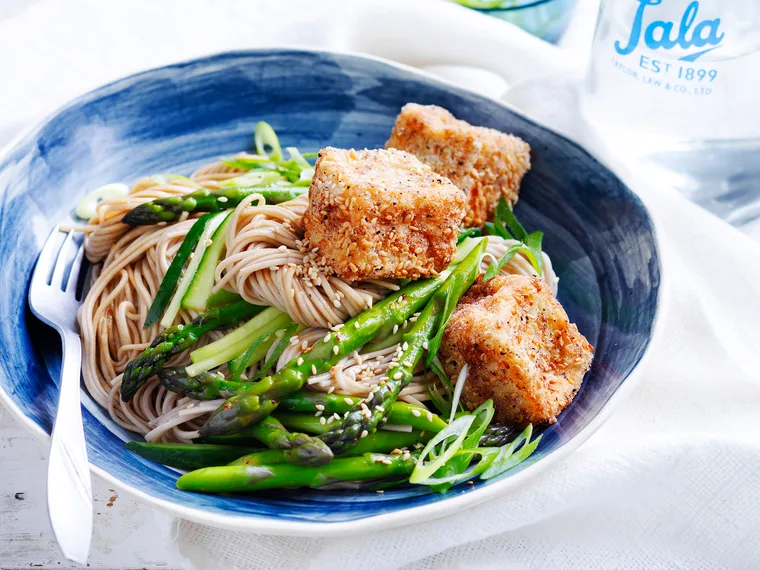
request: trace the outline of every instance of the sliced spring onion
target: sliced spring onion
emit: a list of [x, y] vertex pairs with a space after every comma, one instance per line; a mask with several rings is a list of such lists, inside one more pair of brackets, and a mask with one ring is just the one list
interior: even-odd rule
[[[453, 471], [447, 475], [436, 477], [433, 475], [422, 481], [418, 484], [433, 486], [436, 492], [445, 492], [452, 486], [474, 478], [486, 471], [491, 466], [493, 462], [499, 455], [501, 448], [495, 447], [486, 447], [488, 448], [465, 449], [461, 449], [457, 451], [452, 460], [464, 459], [464, 465], [466, 469], [462, 471]], [[476, 463], [472, 464], [472, 459], [476, 456], [480, 456], [480, 460]]]
[[224, 157], [220, 158], [221, 162], [230, 167], [243, 170], [260, 169], [276, 170], [276, 166], [268, 156], [250, 155], [244, 155], [246, 156]]
[[[261, 121], [256, 124], [254, 137], [255, 143], [255, 147], [258, 155], [263, 156], [268, 156], [272, 161], [277, 162], [281, 161], [283, 157], [279, 140], [273, 128], [267, 122]], [[271, 148], [271, 152], [266, 152], [267, 147]]]
[[111, 183], [100, 187], [88, 193], [77, 205], [75, 209], [75, 215], [79, 218], [85, 220], [89, 220], [94, 217], [97, 213], [96, 209], [98, 204], [102, 199], [116, 197], [126, 197], [129, 193], [129, 188], [126, 184], [118, 183]]
[[458, 244], [456, 254], [452, 262], [452, 266], [458, 264], [478, 245], [481, 240], [486, 239], [485, 237], [466, 237], [462, 242]]
[[469, 364], [465, 363], [462, 367], [455, 383], [449, 421], [453, 420], [456, 410], [460, 400], [463, 388], [468, 376], [469, 370]]
[[217, 212], [208, 214], [211, 218], [206, 225], [198, 240], [191, 260], [187, 267], [184, 275], [180, 279], [173, 297], [161, 321], [162, 328], [169, 328], [173, 323], [180, 309], [182, 300], [193, 279], [193, 278], [201, 263], [205, 251], [207, 247], [206, 243], [211, 237], [219, 226], [224, 220], [229, 212]]
[[306, 160], [300, 152], [296, 147], [286, 147], [286, 151], [288, 152], [291, 159], [294, 163], [302, 169], [312, 169], [312, 165], [306, 161]]
[[[442, 466], [450, 460], [461, 447], [475, 418], [473, 415], [465, 415], [455, 420], [430, 440], [423, 450], [415, 468], [409, 479], [409, 483], [418, 484], [430, 477]], [[442, 446], [442, 450], [436, 451], [438, 445]]]
[[[540, 441], [542, 436], [537, 437], [534, 441], [530, 441], [533, 429], [532, 424], [527, 426], [523, 432], [511, 443], [501, 447], [499, 453], [485, 472], [481, 474], [481, 479], [489, 479], [499, 475], [514, 467], [525, 460], [534, 452]], [[521, 444], [523, 445], [518, 449]]]
[[240, 176], [226, 180], [220, 183], [220, 188], [259, 187], [268, 186], [283, 180], [282, 176], [277, 172], [259, 170], [261, 171], [252, 171]]
[[211, 244], [207, 246], [200, 264], [186, 292], [181, 301], [181, 306], [186, 309], [205, 311], [214, 285], [216, 269], [225, 249], [226, 243], [226, 232], [231, 216], [231, 212], [227, 211], [223, 220], [211, 237]]
[[147, 314], [143, 328], [148, 328], [159, 321], [171, 299], [186, 261], [196, 245], [210, 220], [214, 218], [214, 214], [205, 214], [199, 218], [187, 233], [179, 249], [165, 275], [161, 283]]

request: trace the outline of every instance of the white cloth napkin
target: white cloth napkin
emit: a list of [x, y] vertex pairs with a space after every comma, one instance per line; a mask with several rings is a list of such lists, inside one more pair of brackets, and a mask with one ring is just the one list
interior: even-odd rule
[[388, 0], [331, 2], [175, 1], [134, 1], [39, 0], [0, 25], [0, 140], [39, 113], [101, 83], [138, 70], [219, 50], [281, 44], [296, 44], [365, 51], [420, 66], [474, 65], [498, 74], [512, 89], [506, 97], [537, 118], [592, 146], [640, 194], [659, 221], [666, 258], [664, 270], [668, 285], [662, 331], [644, 368], [641, 383], [598, 432], [572, 456], [522, 489], [448, 518], [365, 536], [330, 540], [244, 535], [177, 520], [175, 549], [187, 559], [187, 568], [277, 569], [394, 568], [454, 569], [459, 568], [755, 568], [760, 557], [760, 496], [757, 492], [760, 469], [760, 328], [754, 323], [760, 313], [760, 245], [653, 181], [637, 180], [587, 136], [575, 118], [572, 90], [566, 86], [576, 67], [553, 48], [503, 23], [443, 2]]

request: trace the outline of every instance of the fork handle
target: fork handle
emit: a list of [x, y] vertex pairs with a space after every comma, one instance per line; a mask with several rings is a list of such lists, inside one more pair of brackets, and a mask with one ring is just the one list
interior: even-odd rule
[[63, 344], [63, 355], [58, 407], [52, 435], [47, 477], [48, 511], [52, 527], [58, 543], [65, 557], [82, 565], [86, 564], [92, 535], [93, 515], [91, 481], [83, 427], [80, 395], [81, 341], [73, 331], [60, 331]]

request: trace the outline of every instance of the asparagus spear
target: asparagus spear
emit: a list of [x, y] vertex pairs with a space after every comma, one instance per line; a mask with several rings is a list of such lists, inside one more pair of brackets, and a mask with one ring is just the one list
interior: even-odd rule
[[[362, 398], [353, 397], [337, 394], [330, 394], [315, 392], [300, 391], [285, 398], [280, 402], [280, 408], [289, 412], [313, 412], [322, 411], [325, 416], [335, 413], [342, 415], [350, 411], [361, 402]], [[387, 422], [392, 424], [409, 425], [416, 429], [438, 432], [446, 426], [446, 422], [437, 415], [433, 413], [426, 408], [402, 402], [393, 402], [390, 406]]]
[[330, 447], [336, 455], [344, 453], [361, 439], [374, 432], [387, 418], [392, 404], [398, 397], [401, 390], [411, 382], [414, 369], [428, 347], [428, 343], [436, 334], [443, 318], [445, 304], [454, 305], [475, 280], [479, 273], [480, 256], [485, 249], [486, 243], [483, 239], [452, 272], [443, 285], [436, 293], [406, 334], [402, 336], [403, 342], [398, 357], [398, 365], [389, 369], [387, 379], [380, 382], [373, 393], [364, 401], [352, 408], [347, 418], [321, 437]]
[[[274, 416], [289, 429], [319, 435], [326, 433], [331, 428], [330, 424], [320, 422], [320, 418], [308, 413], [281, 412], [278, 410]], [[514, 440], [515, 430], [512, 426], [501, 426], [493, 425], [487, 427], [479, 442], [478, 447], [500, 447]], [[224, 445], [250, 445], [254, 437], [252, 427], [248, 427], [233, 435], [223, 436], [212, 436], [195, 440], [201, 443], [210, 443]], [[417, 425], [414, 432], [420, 431], [420, 439], [425, 440], [430, 436], [442, 430], [447, 424], [437, 416], [433, 415], [434, 420], [428, 424]], [[378, 430], [375, 434], [404, 433], [408, 435], [409, 432], [392, 432], [384, 430]], [[392, 420], [396, 402], [392, 405], [388, 422]], [[366, 438], [359, 439], [358, 445], [371, 438], [374, 434], [369, 434]], [[413, 416], [418, 421], [426, 416], [422, 415], [420, 419]], [[416, 405], [408, 407], [419, 409]], [[374, 451], [383, 451], [378, 448]], [[281, 406], [286, 402], [282, 401]]]
[[210, 310], [200, 315], [187, 325], [176, 325], [165, 330], [155, 338], [149, 347], [128, 363], [122, 377], [121, 396], [122, 401], [129, 401], [144, 383], [149, 378], [158, 372], [171, 357], [182, 352], [197, 342], [201, 335], [212, 330], [228, 327], [241, 320], [249, 318], [264, 309], [241, 301], [226, 306]]
[[480, 439], [477, 447], [500, 447], [508, 443], [513, 439], [516, 431], [515, 426], [511, 425], [489, 425], [485, 430]]
[[389, 455], [374, 453], [367, 453], [361, 456], [336, 459], [325, 465], [318, 467], [307, 467], [288, 464], [277, 464], [264, 466], [236, 465], [203, 468], [186, 474], [178, 479], [177, 487], [182, 490], [213, 493], [224, 492], [245, 492], [294, 487], [309, 487], [316, 488], [333, 483], [347, 481], [360, 481], [409, 475], [415, 468], [416, 454]]
[[272, 186], [274, 187], [234, 187], [213, 191], [202, 189], [182, 196], [170, 196], [144, 203], [134, 208], [123, 217], [122, 223], [133, 225], [152, 225], [162, 222], [175, 222], [183, 212], [193, 213], [202, 212], [215, 212], [236, 207], [243, 199], [252, 194], [261, 194], [269, 204], [276, 204], [291, 200], [306, 192], [309, 188], [303, 187]]
[[[353, 448], [349, 450], [343, 457], [353, 457], [369, 453], [389, 453], [398, 449], [408, 448], [419, 442], [425, 442], [429, 437], [424, 437], [420, 431], [406, 432], [393, 432], [381, 430], [363, 439]], [[283, 452], [278, 456], [270, 453], [274, 450], [266, 450], [262, 451], [255, 451], [249, 454], [235, 459], [230, 465], [270, 465], [288, 462], [287, 452]]]
[[301, 433], [290, 433], [283, 424], [273, 417], [269, 416], [251, 428], [254, 437], [272, 449], [287, 451], [286, 461], [299, 465], [316, 467], [328, 463], [334, 456], [327, 445], [317, 438]]
[[159, 379], [162, 385], [170, 391], [198, 400], [211, 400], [221, 398], [228, 398], [245, 389], [248, 385], [244, 383], [226, 380], [221, 373], [208, 371], [191, 378], [187, 373], [185, 367], [165, 367], [158, 372]]
[[[223, 465], [244, 456], [248, 456], [253, 453], [261, 451], [251, 446], [234, 446], [203, 444], [176, 444], [150, 443], [131, 441], [124, 446], [128, 449], [145, 458], [172, 467], [190, 470], [212, 466]], [[277, 457], [270, 457], [270, 461]]]
[[411, 283], [350, 320], [337, 332], [328, 334], [324, 340], [318, 342], [309, 353], [292, 361], [272, 376], [266, 377], [243, 392], [229, 399], [215, 411], [200, 431], [203, 436], [232, 434], [264, 418], [271, 412], [259, 411], [260, 400], [278, 400], [301, 389], [310, 376], [325, 372], [343, 357], [362, 347], [385, 325], [400, 325], [424, 305], [446, 279], [440, 275], [438, 278], [422, 280]]

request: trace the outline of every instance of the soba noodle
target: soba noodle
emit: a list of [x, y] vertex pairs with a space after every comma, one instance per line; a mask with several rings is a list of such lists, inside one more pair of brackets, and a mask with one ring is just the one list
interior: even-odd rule
[[[143, 202], [170, 195], [181, 195], [202, 187], [217, 189], [220, 182], [241, 173], [219, 162], [198, 169], [190, 178], [147, 178], [136, 183], [127, 197], [102, 200], [95, 216], [85, 227], [87, 257], [97, 263], [91, 287], [78, 315], [83, 345], [82, 372], [86, 388], [97, 403], [107, 409], [113, 420], [125, 429], [142, 434], [149, 441], [191, 441], [209, 413], [220, 405], [221, 400], [199, 402], [168, 391], [154, 378], [148, 381], [130, 402], [120, 401], [121, 375], [129, 361], [145, 349], [160, 331], [158, 323], [144, 330], [142, 324], [163, 277], [194, 220], [184, 218], [172, 225], [131, 227], [119, 222], [125, 213]], [[216, 289], [226, 288], [254, 304], [274, 306], [288, 313], [294, 320], [311, 328], [301, 331], [279, 358], [274, 369], [279, 369], [329, 332], [399, 287], [391, 281], [351, 283], [329, 274], [320, 262], [319, 254], [304, 241], [299, 223], [308, 203], [305, 196], [280, 205], [265, 205], [261, 196], [253, 195], [244, 200], [232, 214], [226, 237], [227, 254], [216, 270]], [[365, 354], [354, 353], [337, 363], [330, 372], [309, 378], [309, 389], [366, 397], [384, 376], [396, 354], [398, 345]], [[429, 399], [425, 375], [418, 370], [413, 381], [401, 392], [401, 399], [416, 404]], [[497, 260], [514, 242], [491, 236], [482, 264], [486, 267], [492, 258]], [[517, 254], [501, 271], [535, 276], [533, 268], [525, 258]], [[558, 284], [548, 256], [544, 255], [545, 279], [555, 293]], [[190, 363], [188, 350], [172, 358], [170, 366]], [[181, 310], [174, 324], [190, 322], [197, 313]], [[223, 330], [206, 334], [198, 346], [222, 337]], [[255, 366], [246, 373], [256, 374]]]

